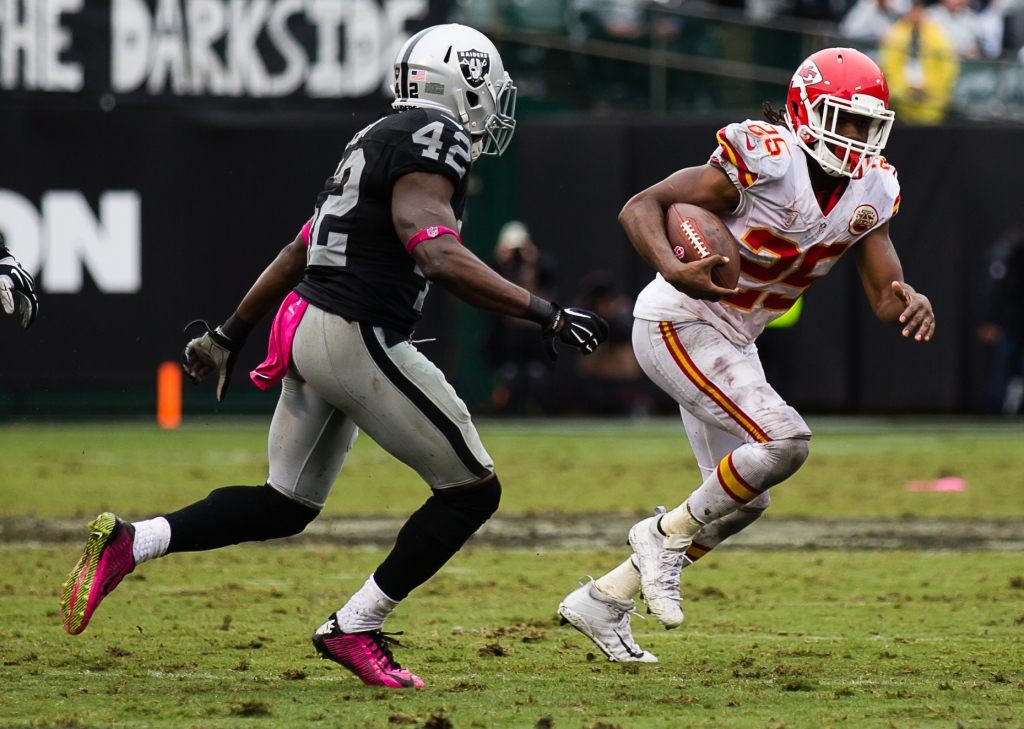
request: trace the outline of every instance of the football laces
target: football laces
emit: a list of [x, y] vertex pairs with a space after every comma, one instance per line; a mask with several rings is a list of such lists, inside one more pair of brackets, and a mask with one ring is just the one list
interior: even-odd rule
[[691, 220], [687, 218], [682, 220], [680, 224], [680, 228], [698, 254], [702, 259], [708, 257], [711, 253], [699, 232]]

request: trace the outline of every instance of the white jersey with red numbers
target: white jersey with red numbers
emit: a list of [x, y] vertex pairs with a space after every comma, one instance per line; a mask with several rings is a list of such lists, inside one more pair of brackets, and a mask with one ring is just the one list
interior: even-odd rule
[[719, 146], [709, 161], [724, 171], [740, 191], [740, 201], [734, 213], [722, 218], [740, 244], [741, 268], [738, 296], [718, 302], [699, 301], [681, 293], [659, 275], [639, 295], [634, 312], [635, 318], [652, 321], [707, 321], [732, 342], [742, 345], [752, 342], [769, 322], [787, 312], [815, 279], [825, 274], [852, 245], [896, 214], [900, 199], [896, 171], [881, 157], [858, 179], [845, 178], [830, 199], [819, 201], [811, 185], [808, 164], [816, 164], [800, 150], [791, 132], [783, 126], [750, 120], [725, 127], [717, 135]]

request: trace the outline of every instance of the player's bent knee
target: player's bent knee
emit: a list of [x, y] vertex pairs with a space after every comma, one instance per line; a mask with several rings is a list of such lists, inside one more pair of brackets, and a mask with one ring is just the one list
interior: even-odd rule
[[291, 499], [268, 484], [261, 487], [266, 493], [266, 519], [263, 530], [268, 536], [263, 539], [274, 539], [298, 535], [319, 515], [320, 511]]
[[424, 521], [423, 526], [435, 540], [456, 550], [492, 516], [500, 504], [501, 486], [498, 478], [495, 474], [492, 478], [473, 486], [458, 488], [437, 489], [424, 506], [431, 518]]
[[443, 502], [451, 509], [462, 514], [467, 518], [482, 525], [499, 508], [502, 491], [500, 482], [496, 474], [483, 482], [472, 486], [460, 488], [439, 489], [434, 491], [434, 497]]
[[806, 460], [809, 454], [809, 440], [805, 438], [789, 438], [770, 442], [765, 445], [772, 457], [778, 464], [781, 471], [786, 472], [790, 475], [798, 470]]

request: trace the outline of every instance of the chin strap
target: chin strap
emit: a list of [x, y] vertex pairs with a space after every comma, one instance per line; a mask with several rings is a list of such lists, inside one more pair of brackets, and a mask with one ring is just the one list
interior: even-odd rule
[[470, 123], [470, 118], [467, 111], [463, 89], [456, 87], [455, 92], [456, 101], [459, 113], [460, 120], [464, 126]]

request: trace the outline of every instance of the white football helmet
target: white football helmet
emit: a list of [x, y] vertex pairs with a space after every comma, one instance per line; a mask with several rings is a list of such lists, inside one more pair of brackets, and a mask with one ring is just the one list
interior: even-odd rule
[[392, 104], [396, 109], [412, 107], [433, 108], [448, 112], [460, 121], [472, 141], [472, 156], [475, 161], [480, 155], [499, 156], [507, 149], [515, 129], [516, 88], [504, 67], [497, 49], [487, 37], [473, 28], [456, 24], [432, 26], [414, 35], [404, 44], [395, 61], [393, 89], [397, 100]]

